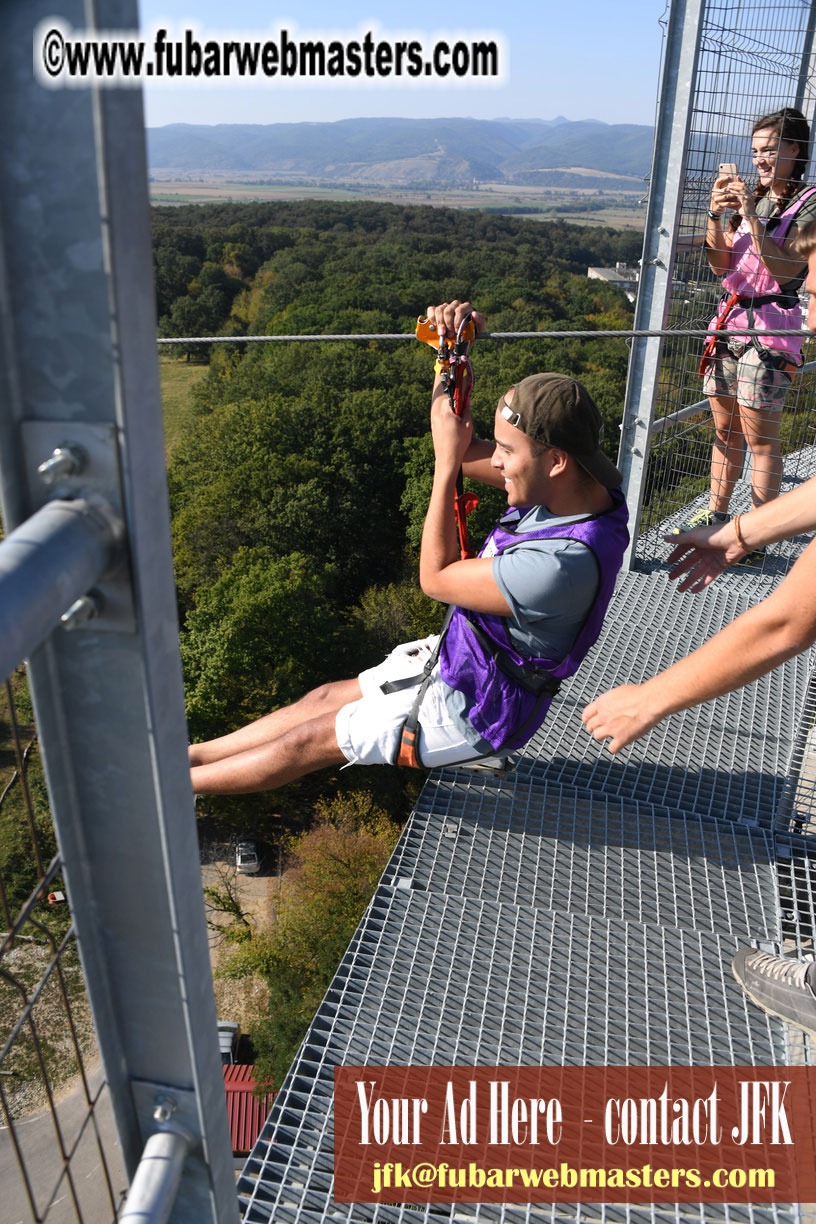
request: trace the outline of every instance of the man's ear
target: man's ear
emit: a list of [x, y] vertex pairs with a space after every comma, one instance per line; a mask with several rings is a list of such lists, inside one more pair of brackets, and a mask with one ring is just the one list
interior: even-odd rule
[[552, 447], [549, 452], [551, 460], [549, 475], [554, 476], [564, 473], [568, 467], [570, 458], [568, 452], [564, 451], [559, 448]]

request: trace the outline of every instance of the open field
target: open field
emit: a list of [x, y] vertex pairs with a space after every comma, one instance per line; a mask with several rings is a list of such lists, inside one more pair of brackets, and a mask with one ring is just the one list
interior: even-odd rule
[[189, 177], [181, 179], [150, 179], [151, 202], [155, 204], [197, 204], [219, 202], [282, 201], [298, 199], [347, 201], [366, 200], [406, 205], [425, 205], [475, 210], [504, 211], [536, 220], [568, 219], [583, 224], [642, 230], [646, 209], [640, 203], [645, 191], [644, 185], [633, 183], [632, 191], [611, 190], [601, 193], [595, 188], [548, 188], [483, 182], [475, 189], [426, 190], [421, 186], [415, 188], [364, 183], [311, 184], [259, 181], [252, 182], [225, 178], [196, 179]]
[[159, 366], [165, 433], [165, 449], [168, 460], [184, 435], [186, 422], [191, 408], [190, 394], [195, 385], [207, 374], [208, 364], [198, 364], [182, 360], [165, 353], [160, 353]]

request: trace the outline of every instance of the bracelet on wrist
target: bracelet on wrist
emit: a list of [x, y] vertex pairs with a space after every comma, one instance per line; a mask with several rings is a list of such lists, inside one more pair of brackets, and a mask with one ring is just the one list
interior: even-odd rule
[[708, 214], [709, 219], [716, 221], [721, 218], [722, 214], [709, 209]]

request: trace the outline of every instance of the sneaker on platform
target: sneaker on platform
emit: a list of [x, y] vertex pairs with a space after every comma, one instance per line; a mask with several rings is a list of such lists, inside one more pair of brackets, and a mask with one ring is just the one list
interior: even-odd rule
[[816, 1039], [816, 995], [808, 979], [808, 971], [813, 963], [769, 954], [758, 950], [740, 949], [731, 963], [734, 976], [754, 1003], [769, 1013], [803, 1030]]
[[724, 523], [728, 521], [728, 516], [723, 517], [707, 508], [705, 508], [696, 512], [684, 523], [673, 529], [672, 534], [680, 534], [701, 527]]

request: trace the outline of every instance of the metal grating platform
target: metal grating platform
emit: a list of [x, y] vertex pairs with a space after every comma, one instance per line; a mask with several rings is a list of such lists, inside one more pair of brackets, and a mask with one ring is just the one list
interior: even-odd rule
[[774, 844], [770, 834], [720, 821], [708, 821], [653, 805], [600, 796], [519, 776], [498, 784], [478, 784], [451, 772], [423, 792], [409, 826], [390, 863], [383, 882], [436, 892], [580, 914], [588, 914], [775, 941], [782, 937], [777, 912]]
[[[413, 890], [381, 887], [360, 927], [238, 1183], [245, 1222], [309, 1218], [300, 1212], [330, 1208], [323, 1218], [386, 1220], [390, 1209], [331, 1203], [332, 1149], [331, 1095], [335, 1064], [512, 1065], [785, 1063], [786, 1045], [779, 1026], [748, 1003], [727, 968], [739, 942], [736, 938]], [[550, 1209], [517, 1208], [514, 1219], [547, 1219]], [[432, 1217], [452, 1218], [448, 1209], [436, 1208]]]
[[[327, 1219], [373, 1221], [377, 1224], [417, 1224], [418, 1220], [442, 1220], [461, 1224], [526, 1224], [531, 1221], [541, 1224], [611, 1224], [650, 1224], [658, 1220], [667, 1224], [693, 1224], [704, 1221], [714, 1224], [786, 1224], [796, 1218], [790, 1208], [725, 1206], [717, 1204], [697, 1204], [633, 1206], [626, 1210], [619, 1205], [591, 1204], [568, 1204], [538, 1205], [531, 1210], [511, 1205], [460, 1204], [455, 1209], [445, 1205], [430, 1205], [420, 1208], [415, 1205], [374, 1207], [362, 1204], [355, 1205], [353, 1217], [344, 1213], [341, 1205], [328, 1216], [320, 1207], [321, 1197], [319, 1192], [309, 1196], [314, 1206], [277, 1201], [274, 1207], [274, 1224], [319, 1224]], [[269, 1220], [269, 1215], [258, 1215], [257, 1220]]]
[[816, 949], [816, 842], [813, 838], [791, 838], [778, 835], [775, 839], [777, 886], [777, 897], [780, 919], [780, 931], [783, 939], [813, 955]]
[[518, 770], [540, 772], [549, 780], [682, 809], [697, 814], [769, 827], [789, 825], [788, 816], [778, 814], [798, 733], [807, 703], [813, 651], [797, 657], [754, 683], [705, 705], [670, 717], [644, 738], [613, 757], [585, 731], [580, 717], [582, 709], [597, 694], [617, 684], [645, 680], [693, 650], [752, 604], [745, 592], [712, 589], [701, 596], [679, 596], [664, 574], [630, 574], [624, 577], [617, 590], [602, 635], [581, 670], [562, 691], [545, 724], [520, 754]]
[[386, 1222], [427, 1220], [530, 1222], [785, 1222], [799, 1220], [798, 1206], [649, 1205], [344, 1205], [332, 1201], [332, 1069], [339, 1064], [784, 1064], [810, 1057], [807, 1044], [750, 1003], [730, 974], [735, 949], [748, 941], [773, 950], [812, 951], [816, 892], [816, 838], [810, 837], [816, 772], [805, 756], [814, 705], [813, 652], [791, 661], [761, 681], [703, 707], [674, 716], [614, 759], [584, 731], [579, 714], [592, 696], [616, 684], [644, 679], [688, 653], [772, 590], [801, 546], [801, 540], [757, 571], [722, 578], [702, 596], [680, 596], [660, 568], [623, 577], [598, 644], [510, 775], [499, 777], [452, 770], [430, 775], [375, 896], [317, 1015], [238, 1184], [245, 1224], [339, 1220]]

